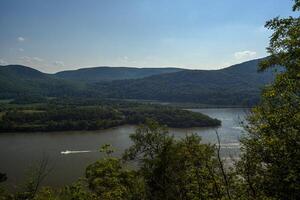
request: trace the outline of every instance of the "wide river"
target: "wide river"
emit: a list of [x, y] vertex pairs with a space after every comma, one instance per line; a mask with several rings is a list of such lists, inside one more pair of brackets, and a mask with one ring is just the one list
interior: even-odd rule
[[[0, 172], [6, 173], [8, 177], [7, 183], [12, 187], [23, 182], [32, 167], [43, 158], [47, 157], [49, 160], [49, 165], [52, 169], [42, 185], [61, 186], [76, 181], [79, 177], [83, 176], [86, 166], [100, 158], [103, 155], [98, 151], [101, 145], [106, 144], [111, 144], [116, 150], [115, 154], [120, 155], [123, 150], [130, 146], [131, 142], [128, 136], [135, 132], [135, 126], [122, 126], [105, 130], [93, 131], [75, 131], [61, 132], [39, 133], [6, 133], [0, 134]], [[239, 153], [239, 139], [244, 132], [241, 124], [248, 112], [248, 109], [234, 108], [229, 108], [219, 109], [189, 109], [195, 112], [201, 112], [222, 121], [222, 125], [218, 128], [200, 128], [178, 129], [170, 129], [170, 133], [175, 135], [178, 138], [184, 137], [186, 134], [195, 133], [202, 136], [203, 142], [210, 143], [216, 143], [216, 137], [215, 130], [217, 130], [221, 138], [222, 150], [222, 156], [227, 158], [230, 157], [237, 158]], [[70, 151], [66, 154], [61, 152]]]

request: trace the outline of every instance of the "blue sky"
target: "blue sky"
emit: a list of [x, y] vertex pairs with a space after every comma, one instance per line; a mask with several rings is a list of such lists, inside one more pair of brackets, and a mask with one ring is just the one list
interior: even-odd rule
[[251, 59], [266, 56], [266, 48], [271, 33], [264, 28], [265, 21], [276, 16], [285, 16], [292, 15], [291, 8], [293, 4], [293, 0], [217, 0], [213, 1], [209, 0], [0, 0], [0, 64], [21, 64], [33, 67], [44, 72], [54, 72], [67, 69], [75, 69], [83, 67], [100, 66], [126, 66], [149, 67], [179, 67], [197, 69], [217, 69]]

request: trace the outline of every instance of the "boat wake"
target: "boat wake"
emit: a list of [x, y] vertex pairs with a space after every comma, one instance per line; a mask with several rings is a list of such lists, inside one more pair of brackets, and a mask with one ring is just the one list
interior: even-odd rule
[[65, 150], [67, 151], [61, 151], [61, 154], [66, 154], [64, 155], [69, 154], [75, 154], [84, 153], [88, 153], [93, 152], [89, 150], [75, 151]]

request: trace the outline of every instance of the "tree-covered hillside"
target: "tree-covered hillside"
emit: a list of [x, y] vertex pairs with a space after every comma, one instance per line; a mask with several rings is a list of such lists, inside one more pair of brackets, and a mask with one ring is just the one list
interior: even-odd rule
[[250, 61], [219, 70], [183, 70], [175, 68], [162, 68], [158, 69], [150, 68], [111, 68], [107, 67], [80, 69], [80, 70], [62, 72], [55, 74], [45, 74], [31, 68], [17, 65], [5, 66], [0, 66], [0, 97], [5, 98], [12, 98], [26, 94], [31, 94], [49, 97], [55, 97], [70, 96], [111, 98], [124, 99], [156, 100], [170, 102], [184, 102], [217, 105], [228, 105], [251, 106], [257, 103], [259, 100], [260, 89], [273, 80], [274, 75], [270, 70], [259, 74], [257, 70], [259, 59]]
[[176, 72], [184, 70], [185, 69], [175, 68], [150, 68], [116, 67], [95, 67], [93, 68], [84, 68], [76, 70], [72, 70], [59, 72], [55, 74], [56, 77], [63, 78], [63, 79], [80, 81], [89, 82], [110, 81], [114, 80], [133, 79], [148, 77], [148, 76], [169, 73]]
[[41, 72], [32, 68], [20, 65], [10, 65], [6, 66], [0, 66], [0, 98], [14, 98], [17, 96], [29, 95], [50, 96], [57, 96], [72, 95], [84, 92], [84, 85], [80, 83], [77, 83], [53, 77], [53, 76]]
[[104, 96], [114, 98], [137, 99], [146, 99], [175, 102], [194, 102], [206, 104], [223, 105], [243, 105], [247, 106], [252, 105], [258, 102], [261, 87], [262, 87], [273, 80], [274, 74], [270, 71], [259, 73], [257, 71], [258, 64], [260, 60], [254, 60], [243, 63], [227, 68], [219, 70], [189, 70], [173, 73], [158, 75], [135, 80], [128, 80], [116, 81], [109, 83], [104, 83], [94, 84], [94, 89]]
[[148, 119], [152, 119], [169, 126], [179, 128], [219, 126], [221, 122], [206, 115], [185, 110], [165, 106], [121, 101], [107, 101], [99, 99], [75, 98], [43, 99], [39, 102], [35, 99], [30, 99], [35, 103], [29, 103], [27, 99], [22, 98], [8, 103], [0, 103], [0, 132], [51, 131], [82, 130], [93, 130], [110, 128], [126, 124], [138, 125], [144, 123]]

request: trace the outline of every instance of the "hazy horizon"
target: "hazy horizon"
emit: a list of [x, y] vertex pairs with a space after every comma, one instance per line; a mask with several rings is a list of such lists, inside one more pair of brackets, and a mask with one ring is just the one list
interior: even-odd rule
[[293, 15], [291, 10], [292, 0], [288, 3], [282, 0], [248, 1], [231, 0], [214, 2], [201, 0], [174, 1], [162, 0], [134, 0], [128, 1], [108, 0], [75, 1], [65, 0], [41, 1], [33, 0], [23, 1], [11, 0], [1, 2], [0, 24], [3, 29], [0, 36], [0, 65], [13, 64], [19, 64], [32, 67], [46, 73], [90, 67], [105, 66], [117, 67], [121, 66], [128, 67], [172, 67], [192, 69], [210, 70], [223, 68], [246, 61], [267, 56], [265, 48], [268, 44], [271, 33], [263, 27], [266, 21], [278, 15], [283, 16]]
[[218, 70], [226, 68], [246, 62], [250, 61], [265, 58], [263, 57], [259, 58], [256, 58], [236, 63], [231, 64], [231, 65], [218, 68], [215, 69], [199, 68], [178, 67], [174, 66], [162, 66], [158, 67], [152, 66], [147, 67], [139, 66], [99, 66], [73, 66], [72, 68], [68, 68], [52, 72], [49, 72], [38, 69], [28, 65], [12, 63], [10, 64], [1, 65], [0, 63], [0, 66], [18, 65], [22, 65], [28, 67], [38, 70], [44, 73], [53, 74], [64, 71], [69, 71], [85, 69], [98, 68], [102, 67], [117, 68], [135, 68], [142, 69], [149, 68], [147, 69], [164, 68], [174, 68], [190, 70]]

